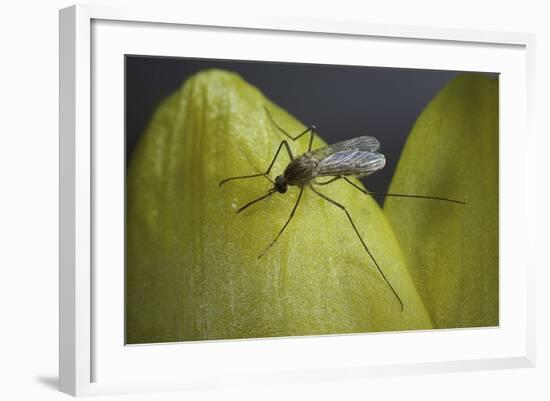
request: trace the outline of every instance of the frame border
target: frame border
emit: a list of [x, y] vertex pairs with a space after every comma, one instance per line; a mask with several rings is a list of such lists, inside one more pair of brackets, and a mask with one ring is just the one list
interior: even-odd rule
[[[59, 212], [59, 390], [74, 396], [126, 391], [117, 386], [101, 389], [102, 384], [93, 384], [92, 351], [92, 317], [91, 304], [92, 270], [91, 233], [93, 222], [91, 197], [92, 193], [91, 82], [91, 29], [92, 19], [192, 25], [198, 26], [302, 32], [323, 35], [349, 35], [461, 42], [476, 44], [483, 43], [525, 46], [527, 58], [527, 134], [525, 141], [530, 155], [528, 171], [536, 171], [536, 137], [534, 131], [535, 89], [535, 34], [524, 33], [484, 31], [400, 25], [372, 24], [360, 21], [336, 21], [256, 16], [252, 18], [231, 18], [200, 14], [186, 14], [181, 10], [170, 10], [148, 7], [123, 8], [101, 5], [74, 5], [59, 11], [59, 163], [60, 197]], [[535, 366], [535, 261], [528, 262], [527, 334], [526, 355], [522, 357], [448, 363], [412, 364], [407, 366], [408, 374], [422, 374]], [[352, 376], [358, 378], [366, 376], [390, 376], [403, 374], [399, 367], [387, 366], [376, 372], [371, 368], [359, 368]], [[534, 236], [536, 224], [534, 217], [535, 201], [533, 196], [529, 225], [533, 228], [529, 235]], [[526, 184], [532, 188], [537, 188], [534, 175]], [[311, 381], [309, 373], [302, 380]], [[335, 379], [342, 376], [335, 373]]]

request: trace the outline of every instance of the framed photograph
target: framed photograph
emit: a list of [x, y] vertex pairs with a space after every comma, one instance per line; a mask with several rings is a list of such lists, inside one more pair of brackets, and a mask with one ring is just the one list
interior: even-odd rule
[[534, 366], [533, 211], [529, 193], [534, 187], [534, 134], [531, 129], [534, 80], [534, 36], [526, 34], [281, 19], [232, 20], [143, 9], [115, 9], [102, 6], [74, 6], [60, 11], [60, 390], [74, 395], [210, 388], [237, 385]]

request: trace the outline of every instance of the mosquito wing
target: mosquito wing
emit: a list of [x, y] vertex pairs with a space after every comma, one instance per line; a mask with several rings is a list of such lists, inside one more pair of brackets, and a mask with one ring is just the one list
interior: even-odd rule
[[329, 155], [337, 152], [344, 151], [350, 151], [354, 150], [359, 151], [367, 151], [374, 152], [378, 151], [380, 147], [380, 143], [377, 138], [369, 136], [363, 136], [348, 140], [335, 143], [322, 148], [317, 149], [310, 152], [315, 159], [320, 160]]
[[383, 154], [376, 152], [380, 147], [380, 143], [376, 138], [368, 136], [364, 136], [336, 143], [310, 152], [309, 157], [318, 161], [316, 175], [321, 176], [329, 176], [346, 175], [363, 176], [368, 175], [383, 168], [385, 164], [385, 158]]

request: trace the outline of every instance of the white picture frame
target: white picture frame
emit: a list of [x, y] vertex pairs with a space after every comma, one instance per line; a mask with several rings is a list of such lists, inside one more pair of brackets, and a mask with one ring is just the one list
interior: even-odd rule
[[[206, 388], [263, 382], [276, 383], [314, 380], [535, 366], [534, 312], [534, 256], [535, 211], [526, 195], [535, 191], [535, 136], [532, 126], [534, 106], [534, 35], [529, 34], [383, 25], [344, 21], [293, 20], [262, 17], [238, 20], [202, 15], [187, 15], [184, 10], [164, 10], [152, 8], [114, 8], [106, 6], [77, 5], [60, 11], [60, 390], [76, 396], [127, 392]], [[122, 302], [121, 274], [111, 277], [97, 273], [105, 255], [112, 257], [119, 273], [121, 249], [96, 254], [95, 243], [103, 237], [100, 221], [105, 203], [94, 194], [103, 181], [97, 179], [108, 164], [122, 169], [123, 152], [118, 152], [124, 133], [114, 136], [111, 149], [94, 139], [94, 130], [102, 124], [102, 106], [117, 111], [123, 95], [121, 57], [126, 52], [181, 56], [174, 40], [158, 40], [167, 35], [184, 34], [187, 26], [208, 43], [208, 33], [243, 36], [261, 34], [263, 39], [276, 43], [294, 36], [301, 39], [330, 41], [331, 36], [354, 41], [382, 39], [388, 43], [426, 46], [426, 59], [404, 60], [406, 52], [378, 62], [405, 67], [468, 70], [477, 56], [476, 67], [501, 65], [506, 89], [501, 92], [501, 263], [517, 263], [516, 270], [501, 269], [501, 324], [500, 328], [432, 331], [418, 333], [315, 337], [269, 340], [225, 341], [189, 345], [175, 344], [141, 347], [125, 347], [120, 336], [123, 321], [119, 321]], [[513, 129], [522, 133], [522, 147], [515, 152], [522, 162], [513, 166], [507, 164], [507, 135]], [[398, 356], [355, 353], [346, 359], [338, 353], [343, 347], [392, 347]], [[465, 64], [457, 65], [453, 57], [429, 58], [431, 45], [444, 52], [446, 46], [452, 46], [455, 53], [465, 52]], [[286, 53], [259, 55], [260, 59], [295, 61], [297, 54], [285, 43]], [[451, 340], [461, 344], [473, 344], [468, 354], [461, 345], [436, 358], [437, 346]], [[97, 98], [106, 95], [98, 82], [108, 82], [116, 96], [109, 96], [114, 105], [98, 105]], [[177, 366], [184, 375], [169, 374], [181, 352], [190, 366]], [[124, 211], [120, 203], [115, 202], [118, 206], [107, 212], [115, 221], [121, 221]], [[414, 352], [428, 345], [434, 345], [433, 354]], [[525, 191], [515, 191], [510, 182], [523, 182]], [[103, 67], [117, 70], [113, 77], [102, 75]], [[152, 372], [147, 366], [165, 366], [165, 371]], [[116, 237], [112, 243], [120, 245], [120, 231], [113, 230]], [[517, 96], [514, 100], [508, 96], [512, 87]], [[311, 60], [311, 53], [305, 60], [323, 62], [322, 58]], [[219, 58], [230, 57], [232, 53], [218, 54]], [[216, 370], [204, 364], [215, 362]], [[106, 304], [111, 305], [109, 313], [104, 313]], [[116, 179], [108, 185], [121, 185]], [[118, 119], [112, 127], [120, 127]], [[494, 56], [487, 54], [493, 48]]]

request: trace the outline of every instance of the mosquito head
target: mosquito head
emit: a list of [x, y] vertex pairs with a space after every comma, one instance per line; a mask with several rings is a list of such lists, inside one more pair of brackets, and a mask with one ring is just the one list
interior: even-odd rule
[[285, 193], [287, 190], [287, 184], [283, 176], [280, 175], [276, 177], [274, 185], [274, 189], [278, 192], [281, 193]]

